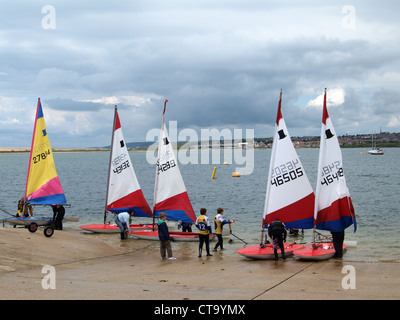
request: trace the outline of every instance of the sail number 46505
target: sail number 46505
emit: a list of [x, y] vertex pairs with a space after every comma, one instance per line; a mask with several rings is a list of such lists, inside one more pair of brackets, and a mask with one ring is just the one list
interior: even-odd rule
[[271, 180], [271, 184], [277, 186], [279, 186], [287, 182], [289, 182], [298, 178], [299, 177], [303, 176], [304, 172], [303, 174], [302, 168], [298, 168], [294, 170], [293, 170], [276, 177]]
[[271, 184], [276, 186], [277, 187], [285, 183], [289, 182], [298, 178], [304, 175], [304, 173], [301, 166], [297, 167], [300, 163], [298, 159], [293, 160], [279, 166], [275, 167], [272, 171], [271, 180]]

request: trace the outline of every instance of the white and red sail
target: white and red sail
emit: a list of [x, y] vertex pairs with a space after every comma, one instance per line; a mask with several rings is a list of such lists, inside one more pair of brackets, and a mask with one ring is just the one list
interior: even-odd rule
[[156, 174], [154, 194], [154, 205], [153, 212], [155, 216], [159, 216], [159, 213], [165, 212], [168, 220], [180, 221], [193, 223], [197, 220], [188, 195], [184, 182], [181, 175], [173, 149], [172, 144], [169, 139], [164, 119], [167, 100], [165, 100], [161, 130], [159, 139], [158, 158], [156, 168]]
[[276, 218], [285, 223], [286, 228], [292, 228], [307, 229], [313, 227], [313, 218], [314, 194], [304, 169], [291, 140], [281, 110], [282, 93], [281, 91], [278, 107], [273, 144], [270, 162], [269, 172], [265, 203], [263, 219], [263, 226], [267, 226]]
[[123, 135], [117, 109], [115, 106], [114, 123], [110, 156], [110, 165], [109, 170], [106, 209], [108, 211], [116, 213], [128, 211], [130, 209], [134, 209], [136, 216], [148, 217], [152, 216], [151, 210], [144, 196], [138, 181], [129, 155]]
[[322, 126], [321, 131], [318, 172], [314, 213], [315, 223], [316, 228], [322, 230], [327, 230], [335, 232], [339, 232], [354, 224], [354, 232], [356, 229], [356, 223], [354, 210], [349, 191], [347, 187], [343, 169], [342, 159], [342, 155], [337, 136], [327, 110], [326, 101], [326, 88], [325, 90], [323, 108]]

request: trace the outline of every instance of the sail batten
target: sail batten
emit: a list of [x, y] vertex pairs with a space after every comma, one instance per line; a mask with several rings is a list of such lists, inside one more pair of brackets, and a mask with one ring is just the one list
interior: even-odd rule
[[43, 205], [66, 204], [66, 199], [56, 169], [54, 161], [53, 154], [45, 123], [41, 102], [39, 97], [37, 105], [34, 128], [33, 132], [27, 176], [25, 194], [25, 201], [32, 204]]

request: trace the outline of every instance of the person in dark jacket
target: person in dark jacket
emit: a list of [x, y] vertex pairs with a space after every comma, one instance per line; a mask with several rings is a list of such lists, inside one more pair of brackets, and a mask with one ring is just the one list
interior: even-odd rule
[[173, 257], [172, 252], [170, 241], [170, 237], [167, 224], [166, 223], [166, 214], [162, 211], [159, 216], [158, 227], [158, 232], [160, 243], [160, 249], [161, 259], [166, 259], [166, 253], [167, 251], [169, 261], [170, 260], [175, 260], [177, 259]]
[[278, 247], [281, 249], [282, 259], [286, 259], [285, 255], [283, 242], [286, 241], [287, 232], [285, 228], [285, 226], [277, 217], [268, 227], [268, 234], [271, 238], [273, 242], [273, 248], [274, 252], [275, 260], [278, 260], [278, 255], [277, 253]]
[[62, 223], [65, 213], [65, 208], [61, 205], [57, 204], [52, 206], [53, 212], [53, 220], [55, 224], [55, 229], [57, 230], [61, 230], [63, 229], [63, 225]]
[[335, 232], [331, 231], [333, 244], [334, 245], [335, 253], [334, 257], [337, 258], [342, 258], [343, 254], [343, 246], [345, 234], [344, 229], [343, 231], [337, 232]]

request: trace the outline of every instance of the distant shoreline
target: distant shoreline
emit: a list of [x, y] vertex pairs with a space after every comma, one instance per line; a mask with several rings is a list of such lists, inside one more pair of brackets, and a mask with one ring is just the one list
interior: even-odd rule
[[[94, 148], [52, 148], [53, 152], [56, 153], [61, 152], [66, 153], [71, 152], [75, 153], [84, 152], [108, 152], [109, 150], [110, 149]], [[0, 147], [0, 153], [27, 153], [31, 152], [29, 147]]]
[[[111, 149], [99, 148], [53, 148], [53, 153], [80, 153], [103, 152], [109, 152]], [[0, 154], [6, 154], [27, 153], [31, 152], [29, 147], [0, 147]], [[368, 144], [351, 144], [343, 143], [340, 148], [360, 148], [369, 149], [372, 147]], [[386, 148], [400, 148], [400, 143], [384, 143], [379, 146], [383, 149]], [[298, 145], [294, 144], [296, 149], [318, 149], [320, 146]], [[271, 149], [271, 146], [256, 146], [252, 147], [247, 147], [247, 149], [254, 149], [258, 150], [267, 149]], [[148, 148], [137, 148], [135, 149], [128, 149], [129, 152], [146, 152]], [[219, 149], [223, 150], [225, 148], [222, 146], [218, 147], [214, 146], [214, 148], [210, 148], [210, 150], [215, 149]], [[178, 149], [181, 149], [181, 145], [178, 145]], [[195, 149], [197, 148], [186, 148], [184, 149]], [[233, 147], [236, 149], [240, 149], [240, 147]]]

